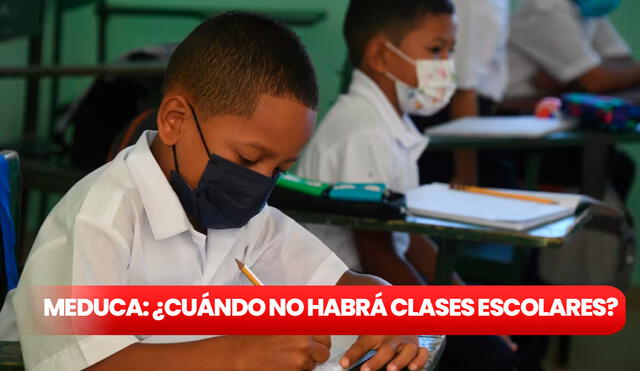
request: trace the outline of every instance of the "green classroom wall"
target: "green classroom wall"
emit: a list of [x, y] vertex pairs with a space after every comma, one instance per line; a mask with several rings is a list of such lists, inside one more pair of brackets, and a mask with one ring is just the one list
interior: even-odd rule
[[[335, 100], [339, 90], [339, 75], [347, 52], [341, 34], [342, 19], [348, 2], [344, 0], [219, 0], [215, 1], [193, 0], [110, 0], [110, 3], [134, 5], [219, 8], [238, 9], [325, 9], [329, 15], [325, 21], [308, 28], [300, 27], [295, 29], [307, 47], [316, 66], [320, 87], [321, 100], [320, 115], [324, 114]], [[139, 46], [169, 42], [178, 42], [197, 24], [193, 19], [163, 18], [118, 17], [109, 22], [107, 58], [112, 60], [126, 51]], [[64, 16], [62, 43], [62, 62], [70, 64], [94, 63], [96, 59], [96, 18], [93, 6], [89, 5], [67, 11]], [[21, 131], [23, 111], [24, 83], [21, 79], [0, 79], [0, 142], [18, 138]], [[611, 18], [632, 48], [636, 57], [640, 59], [640, 33], [637, 26], [637, 16], [640, 12], [640, 1], [626, 0]], [[0, 44], [0, 65], [24, 64], [26, 60], [26, 43], [20, 40]], [[66, 78], [61, 86], [61, 102], [70, 102], [86, 88], [90, 80], [86, 78]], [[43, 52], [46, 63], [50, 58], [52, 9], [48, 6], [45, 12], [45, 43]], [[49, 112], [47, 101], [47, 91], [49, 82], [45, 79], [42, 84], [42, 97], [39, 109], [40, 132], [45, 132], [47, 119], [43, 113]], [[636, 180], [629, 203], [636, 219], [640, 222], [640, 182]], [[640, 145], [628, 145], [623, 148], [640, 164]], [[634, 282], [640, 283], [640, 268], [636, 267]]]

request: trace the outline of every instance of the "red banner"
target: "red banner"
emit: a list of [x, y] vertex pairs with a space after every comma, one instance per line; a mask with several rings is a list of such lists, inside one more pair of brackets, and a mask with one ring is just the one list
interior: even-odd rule
[[36, 287], [32, 309], [40, 316], [37, 331], [46, 334], [98, 334], [193, 335], [288, 334], [399, 334], [496, 335], [500, 334], [519, 335], [608, 335], [623, 329], [626, 319], [626, 299], [619, 290], [608, 286], [281, 286], [56, 286]]

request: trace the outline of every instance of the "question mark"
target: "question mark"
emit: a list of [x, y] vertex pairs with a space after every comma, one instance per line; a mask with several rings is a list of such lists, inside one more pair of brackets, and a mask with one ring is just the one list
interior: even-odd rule
[[610, 316], [613, 316], [613, 309], [617, 307], [618, 305], [619, 304], [617, 299], [613, 297], [610, 297], [610, 298], [606, 300], [606, 302], [609, 306], [608, 308], [609, 310], [607, 314]]

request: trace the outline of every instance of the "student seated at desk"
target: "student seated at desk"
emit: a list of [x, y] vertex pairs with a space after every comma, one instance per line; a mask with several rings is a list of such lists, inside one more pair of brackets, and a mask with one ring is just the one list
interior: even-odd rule
[[[408, 114], [413, 113], [429, 115], [446, 105], [455, 90], [454, 67], [450, 57], [455, 41], [454, 7], [449, 0], [351, 0], [344, 24], [344, 33], [351, 61], [355, 68], [348, 92], [340, 98], [327, 114], [304, 153], [297, 170], [298, 175], [331, 183], [340, 181], [384, 183], [392, 189], [401, 192], [419, 186], [417, 161], [429, 141], [415, 127]], [[353, 230], [330, 226], [309, 225], [308, 227], [354, 270], [375, 274], [395, 284], [424, 284], [433, 277], [436, 258], [436, 248], [433, 242], [421, 235]], [[516, 346], [508, 340], [487, 335], [487, 337], [449, 337], [440, 366], [440, 370], [461, 369], [513, 370], [515, 357], [512, 350]]]
[[[620, 0], [524, 0], [512, 16], [509, 45], [509, 64], [510, 78], [502, 110], [518, 113], [532, 113], [535, 104], [539, 98], [549, 95], [559, 95], [565, 92], [577, 90], [601, 94], [615, 94], [634, 88], [640, 93], [640, 63], [633, 60], [630, 49], [606, 16], [618, 7]], [[580, 182], [581, 150], [561, 150], [549, 151], [542, 165], [541, 182], [573, 187]], [[635, 166], [629, 156], [617, 150], [611, 162], [613, 183], [622, 200], [626, 199], [634, 179]]]
[[[508, 80], [507, 42], [509, 33], [510, 0], [453, 0], [458, 20], [457, 38], [454, 55], [457, 89], [450, 102], [445, 108], [431, 116], [411, 116], [421, 131], [435, 125], [468, 116], [488, 116], [495, 115], [498, 102], [502, 101]], [[421, 184], [435, 182], [452, 182], [464, 184], [477, 184], [489, 187], [516, 188], [516, 176], [514, 165], [502, 151], [485, 150], [476, 152], [471, 150], [455, 150], [457, 151], [425, 152], [419, 160]]]
[[[12, 340], [19, 336], [26, 368], [37, 370], [209, 370], [309, 370], [329, 357], [329, 336], [227, 336], [217, 337], [167, 336], [42, 336], [29, 331], [34, 319], [29, 308], [30, 287], [37, 285], [241, 285], [250, 284], [237, 268], [234, 258], [244, 260], [267, 284], [306, 285], [386, 284], [376, 277], [355, 274], [317, 238], [277, 210], [264, 205], [279, 174], [291, 166], [312, 132], [318, 99], [316, 77], [307, 53], [293, 32], [269, 19], [246, 13], [225, 13], [202, 23], [178, 47], [167, 68], [163, 98], [157, 116], [158, 132], [145, 132], [135, 145], [124, 150], [113, 160], [77, 183], [51, 212], [39, 232], [17, 288], [9, 294], [0, 317], [3, 339]], [[347, 367], [371, 348], [379, 351], [363, 367], [377, 370], [389, 362], [390, 369], [417, 369], [426, 363], [427, 350], [418, 346], [416, 336], [361, 336], [344, 357], [342, 365]]]
[[629, 47], [606, 16], [618, 7], [622, 0], [524, 0], [512, 16], [509, 44], [509, 64], [510, 78], [506, 94], [509, 100], [516, 101], [531, 98], [535, 99], [548, 95], [556, 95], [565, 91], [578, 90], [599, 94], [608, 94], [634, 88], [640, 88], [640, 63], [634, 61]]

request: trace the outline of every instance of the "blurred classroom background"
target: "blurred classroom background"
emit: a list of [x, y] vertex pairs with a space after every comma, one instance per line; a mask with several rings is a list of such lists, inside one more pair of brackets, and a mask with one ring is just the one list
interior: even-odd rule
[[[260, 11], [281, 11], [298, 10], [319, 11], [325, 15], [313, 24], [294, 27], [311, 54], [318, 76], [321, 98], [319, 121], [339, 94], [342, 69], [346, 58], [346, 50], [341, 31], [343, 18], [348, 2], [344, 0], [214, 0], [108, 0], [109, 7], [155, 7], [167, 9], [242, 9]], [[43, 14], [42, 64], [52, 64], [54, 57], [53, 41], [57, 6], [64, 6], [59, 14], [60, 34], [59, 65], [94, 65], [99, 59], [97, 43], [98, 37], [98, 17], [96, 11], [97, 0], [46, 0]], [[620, 334], [606, 338], [582, 337], [575, 339], [569, 369], [640, 370], [640, 355], [635, 350], [634, 342], [640, 340], [640, 267], [636, 264], [628, 305], [629, 317], [627, 326]], [[200, 20], [194, 17], [154, 16], [129, 14], [110, 17], [106, 29], [105, 62], [112, 62], [128, 51], [144, 46], [179, 42]], [[3, 77], [0, 81], [0, 143], [16, 141], [23, 135], [26, 83], [25, 78]], [[636, 58], [640, 59], [640, 34], [637, 23], [640, 12], [640, 1], [625, 0], [610, 18], [631, 47]], [[38, 106], [28, 108], [37, 114], [37, 133], [42, 139], [49, 135], [52, 122], [51, 91], [52, 78], [42, 78], [40, 82]], [[0, 42], [0, 66], [14, 66], [28, 64], [28, 44], [24, 38]], [[59, 81], [57, 103], [61, 106], [71, 103], [79, 97], [93, 81], [93, 77], [61, 77]], [[29, 206], [22, 210], [27, 213], [23, 239], [32, 239], [39, 226], [42, 193], [30, 192]], [[636, 176], [628, 203], [636, 221], [640, 221], [640, 182]], [[640, 166], [640, 143], [619, 146]], [[48, 208], [55, 204], [58, 197], [50, 197], [45, 201]], [[636, 227], [636, 236], [640, 241], [640, 229]]]
[[[268, 1], [252, 0], [218, 0], [214, 1], [194, 0], [109, 0], [111, 6], [125, 6], [192, 9], [238, 9], [274, 11], [301, 10], [321, 10], [326, 14], [325, 18], [312, 25], [294, 27], [311, 54], [318, 76], [321, 98], [318, 122], [339, 94], [342, 69], [346, 58], [346, 48], [342, 36], [341, 27], [347, 4], [346, 0], [272, 0]], [[98, 21], [95, 4], [98, 0], [74, 0], [70, 1], [50, 0], [44, 10], [44, 36], [42, 54], [42, 64], [51, 63], [54, 13], [54, 2], [77, 4], [62, 13], [60, 64], [71, 65], [94, 64], [98, 59]], [[118, 15], [110, 18], [107, 26], [105, 60], [112, 61], [133, 49], [144, 46], [180, 42], [199, 21], [189, 17]], [[22, 137], [26, 82], [24, 78], [1, 78], [0, 83], [0, 124], [1, 142], [11, 142]], [[640, 12], [640, 2], [626, 0], [610, 17], [615, 25], [631, 47], [636, 58], [640, 58], [640, 34], [637, 30], [637, 16]], [[27, 61], [27, 43], [23, 38], [0, 43], [0, 65], [24, 65]], [[63, 77], [59, 83], [59, 104], [69, 104], [85, 91], [92, 81], [92, 77]], [[38, 112], [38, 135], [47, 136], [51, 121], [49, 101], [51, 79], [43, 78], [41, 82], [39, 106], [32, 108]], [[640, 182], [636, 179], [628, 204], [636, 219], [640, 221]], [[636, 164], [640, 164], [640, 145], [631, 144], [620, 147], [632, 156]], [[640, 269], [635, 268], [634, 283], [640, 284]], [[26, 230], [33, 232], [35, 225], [29, 223]], [[511, 0], [516, 6], [518, 0]]]

